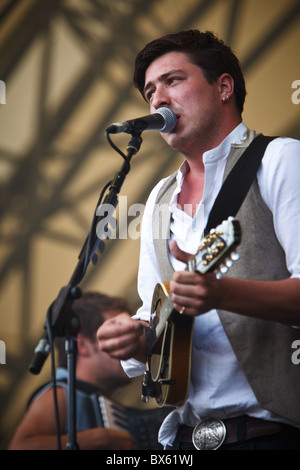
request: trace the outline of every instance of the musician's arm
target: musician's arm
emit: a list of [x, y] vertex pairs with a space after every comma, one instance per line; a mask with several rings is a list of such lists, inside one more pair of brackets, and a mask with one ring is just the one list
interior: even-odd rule
[[[13, 437], [9, 445], [8, 450], [57, 450], [56, 422], [55, 419], [53, 399], [53, 390], [49, 389], [34, 400], [17, 428]], [[126, 449], [136, 449], [135, 441], [130, 434], [109, 429], [101, 428], [94, 428], [84, 431], [78, 432], [76, 438], [80, 450]], [[64, 450], [69, 440], [69, 436], [63, 433], [63, 423], [65, 423], [67, 418], [67, 407], [65, 393], [61, 387], [57, 387], [57, 397], [60, 421], [61, 445], [62, 450]]]
[[228, 310], [234, 312], [244, 315], [282, 323], [292, 326], [300, 326], [300, 279], [292, 278], [275, 281], [261, 281], [226, 278], [224, 277], [218, 285], [220, 304], [224, 310]]
[[140, 258], [138, 274], [138, 291], [142, 304], [135, 316], [130, 318], [119, 315], [112, 319], [105, 322], [98, 330], [97, 335], [100, 349], [114, 357], [124, 361], [128, 361], [126, 365], [122, 363], [127, 374], [132, 377], [143, 374], [146, 360], [146, 351], [144, 326], [149, 326], [152, 297], [156, 284], [161, 281], [159, 269], [157, 263], [155, 251], [152, 238], [152, 215], [157, 193], [162, 183], [161, 181], [152, 191], [147, 201], [144, 212], [141, 231]]
[[172, 298], [174, 303], [175, 308], [179, 309], [185, 305], [185, 314], [194, 315], [194, 316], [205, 313], [212, 309], [220, 309], [255, 318], [259, 318], [278, 322], [292, 326], [300, 326], [300, 279], [296, 278], [292, 278], [275, 281], [261, 281], [224, 277], [217, 280], [214, 274], [207, 274], [203, 276], [196, 273], [180, 272], [176, 272], [171, 283]]

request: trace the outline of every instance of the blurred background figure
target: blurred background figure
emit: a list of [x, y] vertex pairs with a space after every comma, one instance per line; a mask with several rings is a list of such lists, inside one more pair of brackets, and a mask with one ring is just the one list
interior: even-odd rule
[[[106, 418], [101, 411], [101, 399], [108, 397], [119, 387], [127, 384], [130, 380], [122, 369], [118, 360], [112, 359], [104, 353], [100, 352], [96, 340], [96, 332], [99, 326], [107, 319], [121, 312], [126, 312], [130, 315], [130, 308], [126, 300], [94, 292], [85, 292], [82, 297], [74, 302], [73, 309], [79, 318], [81, 327], [77, 337], [77, 358], [76, 371], [77, 441], [79, 448], [83, 450], [92, 449], [136, 449], [136, 441], [130, 433], [116, 428], [104, 428]], [[53, 384], [49, 383], [37, 390], [31, 398], [24, 416], [16, 430], [9, 446], [10, 450], [33, 449], [54, 450], [58, 448], [53, 393]], [[57, 385], [57, 401], [58, 405], [61, 439], [61, 449], [65, 448], [68, 441], [67, 416], [67, 360], [64, 338], [56, 338], [55, 343], [58, 354]], [[102, 402], [102, 406], [110, 406], [110, 399], [106, 404]]]

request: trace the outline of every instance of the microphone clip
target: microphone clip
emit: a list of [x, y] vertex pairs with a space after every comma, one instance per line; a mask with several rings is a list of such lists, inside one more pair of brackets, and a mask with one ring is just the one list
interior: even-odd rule
[[142, 142], [141, 132], [137, 131], [132, 131], [131, 136], [132, 134], [132, 137], [127, 146], [127, 156], [129, 155], [131, 156], [137, 154], [140, 149]]

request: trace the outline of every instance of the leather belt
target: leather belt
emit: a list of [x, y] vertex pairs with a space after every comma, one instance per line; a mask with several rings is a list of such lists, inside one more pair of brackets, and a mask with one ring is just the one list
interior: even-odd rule
[[283, 429], [283, 425], [279, 423], [253, 418], [246, 416], [241, 416], [239, 417], [222, 421], [216, 418], [208, 418], [204, 419], [197, 425], [194, 428], [185, 426], [180, 426], [180, 442], [192, 442], [197, 450], [214, 450], [218, 448], [223, 444], [231, 444], [241, 442], [258, 437], [279, 433]]

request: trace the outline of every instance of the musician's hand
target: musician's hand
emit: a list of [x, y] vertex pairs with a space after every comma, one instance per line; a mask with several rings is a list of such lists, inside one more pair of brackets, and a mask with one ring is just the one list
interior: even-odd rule
[[175, 240], [171, 240], [169, 244], [169, 248], [173, 256], [178, 260], [186, 264], [188, 263], [188, 261], [195, 255], [190, 254], [185, 252], [179, 248], [177, 243]]
[[[184, 314], [187, 314], [195, 316], [206, 312], [213, 308], [216, 308], [218, 299], [218, 281], [214, 273], [208, 273], [204, 275], [197, 273], [186, 271], [176, 271], [170, 283], [170, 289], [172, 301], [175, 309], [181, 311], [184, 306]], [[184, 252], [180, 249], [175, 241], [170, 241], [170, 250], [174, 257], [187, 264], [188, 261], [193, 255]]]
[[133, 320], [127, 313], [122, 313], [114, 317], [105, 321], [97, 331], [97, 337], [100, 350], [104, 351], [114, 358], [125, 360], [133, 357], [145, 363], [146, 355], [144, 326], [150, 326], [146, 322], [138, 320]]

